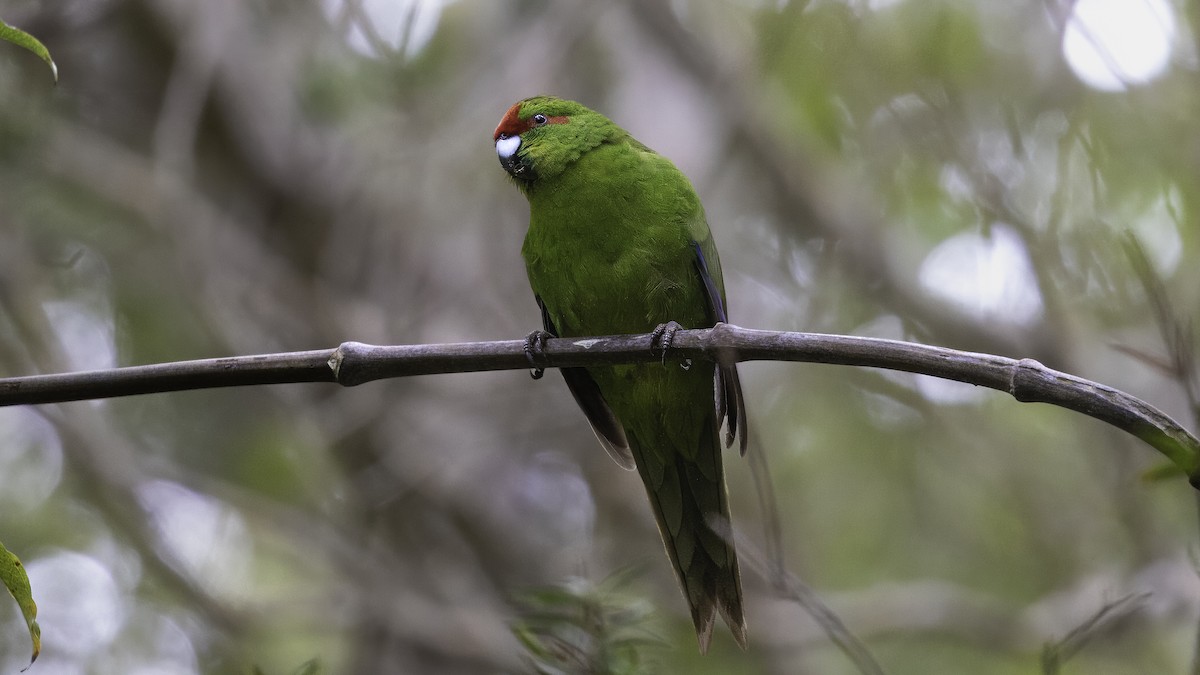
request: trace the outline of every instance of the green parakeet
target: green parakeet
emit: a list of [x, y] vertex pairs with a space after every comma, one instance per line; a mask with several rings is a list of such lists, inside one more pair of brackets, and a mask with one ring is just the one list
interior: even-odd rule
[[[573, 101], [540, 95], [512, 105], [493, 134], [500, 162], [530, 202], [530, 221], [522, 252], [546, 333], [562, 337], [647, 333], [672, 320], [685, 328], [710, 327], [727, 319], [721, 268], [701, 203], [685, 174], [605, 117]], [[659, 363], [560, 370], [602, 445], [619, 465], [639, 471], [668, 554], [691, 610], [702, 653], [708, 649], [716, 613], [720, 611], [739, 646], [747, 646], [738, 563], [733, 545], [709, 527], [712, 518], [730, 518], [722, 461], [721, 424], [726, 422], [725, 446], [739, 437], [745, 454], [745, 413], [736, 367], [697, 362], [688, 367]]]

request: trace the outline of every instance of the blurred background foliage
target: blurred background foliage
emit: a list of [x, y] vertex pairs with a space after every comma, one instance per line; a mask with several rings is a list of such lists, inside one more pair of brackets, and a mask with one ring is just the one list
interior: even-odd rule
[[[333, 346], [339, 342], [418, 343], [518, 338], [540, 325], [519, 255], [528, 209], [496, 163], [490, 133], [511, 102], [542, 91], [576, 99], [604, 112], [682, 167], [699, 189], [722, 254], [733, 321], [743, 326], [891, 337], [1036, 360], [1140, 395], [1195, 430], [1185, 357], [1197, 346], [1189, 330], [1200, 293], [1200, 69], [1196, 2], [1079, 0], [541, 1], [15, 0], [0, 3], [2, 19], [42, 39], [61, 68], [57, 88], [36, 56], [6, 45], [0, 55], [0, 375], [14, 375]], [[300, 384], [0, 410], [0, 538], [27, 563], [44, 633], [37, 673], [288, 673], [315, 657], [327, 673], [527, 672], [553, 661], [555, 643], [580, 648], [601, 639], [546, 622], [573, 599], [626, 622], [614, 665], [653, 672], [856, 673], [800, 607], [746, 572], [751, 649], [741, 653], [719, 627], [711, 654], [701, 659], [638, 480], [605, 457], [557, 376], [538, 383], [517, 372], [420, 377], [347, 389]], [[1192, 664], [1200, 595], [1195, 567], [1196, 499], [1182, 479], [1148, 483], [1141, 476], [1164, 461], [1147, 447], [1089, 418], [927, 378], [830, 366], [754, 363], [743, 367], [756, 447], [770, 456], [789, 570], [813, 586], [890, 673], [1031, 673], [1187, 672]], [[728, 475], [737, 530], [764, 548], [763, 519], [746, 463], [730, 455]], [[24, 667], [29, 640], [15, 607], [0, 609], [0, 670]], [[1121, 245], [1127, 231], [1142, 241], [1159, 294], [1151, 294]], [[633, 564], [616, 591], [605, 579]]]

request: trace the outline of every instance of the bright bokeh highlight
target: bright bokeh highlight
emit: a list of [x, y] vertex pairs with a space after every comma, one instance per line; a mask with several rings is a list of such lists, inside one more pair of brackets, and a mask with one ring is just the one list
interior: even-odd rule
[[1075, 5], [1063, 36], [1063, 52], [1072, 71], [1088, 86], [1105, 91], [1122, 91], [1133, 85], [1144, 84], [1161, 75], [1167, 68], [1176, 35], [1176, 21], [1174, 11], [1165, 0], [1079, 0]]

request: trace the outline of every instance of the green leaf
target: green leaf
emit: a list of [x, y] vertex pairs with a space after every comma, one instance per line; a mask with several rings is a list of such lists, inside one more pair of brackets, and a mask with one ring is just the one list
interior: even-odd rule
[[0, 580], [17, 602], [28, 626], [33, 648], [30, 666], [36, 660], [40, 652], [40, 628], [36, 621], [37, 608], [32, 596], [31, 586], [24, 568], [20, 560], [0, 543]]
[[658, 671], [643, 653], [666, 644], [650, 632], [647, 625], [653, 614], [652, 607], [637, 594], [628, 592], [624, 587], [633, 578], [634, 570], [617, 572], [597, 586], [584, 578], [570, 578], [556, 585], [532, 589], [517, 598], [519, 618], [512, 627], [512, 632], [525, 649], [523, 656], [534, 672], [545, 675], [585, 672], [597, 675], [641, 675]]
[[58, 79], [57, 68], [46, 47], [38, 40], [31, 35], [7, 24], [0, 20], [0, 38], [23, 48], [38, 56], [50, 67], [55, 83]]

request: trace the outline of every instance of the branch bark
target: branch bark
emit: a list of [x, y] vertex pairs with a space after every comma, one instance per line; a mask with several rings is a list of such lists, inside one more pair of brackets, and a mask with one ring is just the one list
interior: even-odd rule
[[[1033, 359], [1015, 359], [900, 341], [840, 335], [755, 330], [722, 324], [710, 329], [680, 331], [675, 335], [667, 360], [704, 359], [726, 363], [759, 360], [790, 361], [882, 368], [917, 373], [983, 386], [1005, 392], [1022, 402], [1043, 402], [1083, 413], [1130, 433], [1166, 455], [1200, 490], [1200, 439], [1150, 404], [1112, 387], [1048, 368]], [[306, 382], [331, 382], [351, 387], [378, 379], [433, 374], [530, 368], [523, 340], [425, 345], [377, 346], [348, 341], [333, 349], [177, 362], [94, 371], [0, 379], [0, 406], [51, 403], [208, 388]], [[585, 338], [548, 339], [535, 364], [541, 367], [589, 366], [652, 362], [664, 358], [650, 347], [650, 334]]]

